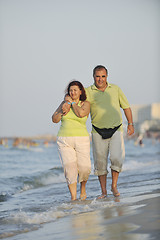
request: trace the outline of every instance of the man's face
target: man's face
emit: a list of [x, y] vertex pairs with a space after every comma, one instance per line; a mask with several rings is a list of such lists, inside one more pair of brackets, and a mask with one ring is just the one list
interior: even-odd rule
[[95, 84], [98, 89], [103, 90], [107, 87], [107, 74], [105, 69], [100, 69], [102, 70], [97, 70], [94, 75], [94, 80]]

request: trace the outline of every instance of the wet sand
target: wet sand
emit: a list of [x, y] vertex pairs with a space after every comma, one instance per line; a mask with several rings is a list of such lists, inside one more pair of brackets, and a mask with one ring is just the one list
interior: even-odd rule
[[135, 214], [126, 217], [125, 218], [120, 220], [121, 225], [123, 223], [127, 223], [129, 222], [134, 224], [138, 226], [138, 228], [132, 232], [135, 232], [133, 233], [145, 234], [149, 234], [150, 236], [149, 240], [150, 239], [160, 239], [160, 197], [155, 197], [157, 198], [153, 198], [137, 203], [140, 204], [145, 204], [145, 206], [139, 209]]
[[[19, 239], [28, 240], [32, 239], [37, 240], [59, 240], [63, 239], [70, 240], [122, 240], [133, 240], [160, 239], [160, 197], [152, 197], [146, 200], [139, 201], [133, 204], [122, 204], [115, 206], [108, 207], [101, 210], [90, 212], [78, 214], [61, 218], [55, 222], [48, 223], [46, 224], [42, 224], [40, 229], [13, 237], [7, 239], [21, 240]], [[157, 196], [154, 193], [153, 196]]]

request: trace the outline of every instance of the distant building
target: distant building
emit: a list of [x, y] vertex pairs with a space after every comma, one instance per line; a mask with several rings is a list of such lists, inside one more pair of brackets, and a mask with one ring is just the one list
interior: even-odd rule
[[146, 105], [141, 105], [137, 104], [135, 105], [131, 105], [131, 107], [133, 115], [133, 119], [135, 123], [141, 123], [147, 120], [160, 120], [160, 103], [152, 103], [154, 104]]
[[137, 104], [135, 105], [131, 105], [131, 107], [133, 115], [133, 120], [135, 124], [135, 130], [140, 132], [143, 133], [147, 131], [148, 130], [154, 130], [152, 129], [159, 131], [160, 129], [160, 103], [153, 103], [149, 105], [141, 105]]

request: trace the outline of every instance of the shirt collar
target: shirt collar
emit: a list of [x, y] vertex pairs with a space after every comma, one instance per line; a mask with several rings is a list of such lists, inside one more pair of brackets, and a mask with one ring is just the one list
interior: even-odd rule
[[[99, 90], [95, 85], [94, 83], [91, 87], [92, 90]], [[105, 90], [109, 87], [111, 87], [111, 84], [107, 82], [107, 88]]]

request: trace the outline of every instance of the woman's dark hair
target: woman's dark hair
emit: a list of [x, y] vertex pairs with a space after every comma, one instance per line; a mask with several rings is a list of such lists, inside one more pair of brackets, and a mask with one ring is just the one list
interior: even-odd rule
[[79, 88], [82, 92], [80, 96], [80, 100], [83, 101], [85, 101], [87, 97], [86, 98], [86, 93], [84, 88], [81, 82], [74, 80], [70, 82], [66, 90], [66, 94], [70, 95], [69, 92], [71, 86], [78, 86]]
[[105, 69], [107, 75], [108, 75], [108, 71], [105, 66], [101, 65], [97, 65], [93, 70], [93, 76], [94, 76], [96, 71], [100, 70]]

